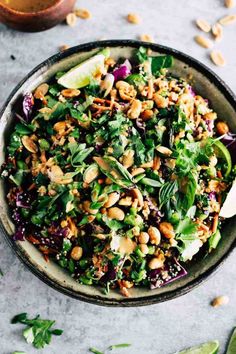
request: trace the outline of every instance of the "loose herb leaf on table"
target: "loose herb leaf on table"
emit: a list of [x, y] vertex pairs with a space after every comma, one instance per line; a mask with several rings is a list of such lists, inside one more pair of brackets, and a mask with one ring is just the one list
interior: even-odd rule
[[23, 335], [28, 343], [32, 343], [35, 348], [40, 349], [45, 347], [45, 345], [50, 344], [52, 335], [56, 335], [58, 336], [62, 334], [64, 330], [58, 329], [52, 329], [52, 327], [55, 323], [55, 321], [49, 320], [45, 320], [41, 319], [39, 315], [32, 319], [29, 319], [27, 313], [22, 313], [18, 315], [17, 315], [13, 318], [11, 322], [12, 324], [21, 323], [27, 326], [25, 330], [23, 331]]

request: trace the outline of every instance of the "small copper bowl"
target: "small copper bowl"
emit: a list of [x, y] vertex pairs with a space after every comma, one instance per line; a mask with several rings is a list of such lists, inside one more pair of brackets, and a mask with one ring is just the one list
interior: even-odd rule
[[76, 0], [58, 0], [51, 4], [48, 8], [37, 12], [23, 12], [12, 9], [1, 3], [0, 4], [0, 22], [14, 29], [25, 32], [36, 32], [45, 30], [55, 26], [66, 18], [67, 14], [71, 12], [75, 4]]

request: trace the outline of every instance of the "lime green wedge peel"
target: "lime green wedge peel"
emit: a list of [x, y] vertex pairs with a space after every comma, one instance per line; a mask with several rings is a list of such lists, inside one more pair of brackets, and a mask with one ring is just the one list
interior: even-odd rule
[[[219, 347], [219, 342], [217, 341], [211, 341], [206, 343], [205, 343], [198, 346], [193, 347], [182, 351], [175, 354], [217, 354]], [[230, 354], [232, 354], [231, 352]]]
[[236, 328], [235, 328], [231, 337], [227, 350], [226, 354], [235, 354], [236, 352]]
[[95, 77], [98, 74], [104, 72], [105, 63], [105, 59], [110, 56], [110, 49], [106, 48], [90, 58], [79, 64], [70, 70], [58, 79], [58, 83], [62, 86], [69, 89], [78, 89], [89, 85], [91, 77]]

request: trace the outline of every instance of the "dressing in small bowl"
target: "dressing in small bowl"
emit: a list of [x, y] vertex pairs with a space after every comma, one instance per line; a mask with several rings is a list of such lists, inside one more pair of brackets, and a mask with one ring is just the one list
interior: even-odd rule
[[20, 31], [29, 32], [33, 32], [42, 31], [50, 28], [54, 26], [63, 21], [69, 12], [71, 12], [75, 3], [75, 0], [33, 0], [0, 0], [0, 22], [12, 28]]

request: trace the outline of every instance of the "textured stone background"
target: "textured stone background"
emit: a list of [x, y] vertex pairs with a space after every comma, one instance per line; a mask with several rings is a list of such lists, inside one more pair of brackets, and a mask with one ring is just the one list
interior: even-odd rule
[[[39, 313], [45, 318], [56, 319], [58, 327], [65, 330], [64, 335], [53, 339], [52, 344], [42, 352], [46, 354], [81, 354], [88, 353], [88, 347], [93, 346], [102, 349], [113, 343], [128, 342], [132, 343], [131, 349], [119, 350], [119, 354], [170, 354], [185, 347], [216, 338], [221, 341], [222, 351], [232, 328], [236, 323], [236, 314], [235, 310], [236, 290], [235, 284], [236, 278], [235, 251], [218, 273], [204, 285], [181, 298], [163, 304], [142, 308], [119, 309], [104, 308], [86, 304], [66, 297], [49, 288], [25, 269], [7, 245], [2, 237], [0, 237], [0, 266], [4, 273], [4, 277], [0, 278], [0, 354], [9, 354], [16, 350], [24, 350], [27, 354], [40, 353], [25, 343], [21, 336], [21, 327], [10, 325], [9, 321], [13, 315], [25, 311], [32, 315]], [[236, 57], [235, 24], [226, 28], [224, 38], [217, 46], [225, 55], [228, 64], [223, 68], [213, 67], [208, 58], [209, 52], [194, 43], [193, 36], [198, 33], [193, 22], [195, 18], [204, 18], [211, 22], [228, 13], [234, 13], [233, 8], [230, 12], [222, 6], [223, 0], [167, 0], [163, 1], [159, 0], [99, 0], [80, 0], [77, 5], [90, 9], [94, 17], [88, 21], [80, 20], [74, 29], [61, 25], [49, 31], [37, 34], [25, 34], [12, 31], [0, 25], [0, 106], [18, 82], [36, 65], [56, 52], [61, 44], [74, 45], [103, 38], [109, 39], [120, 38], [137, 38], [139, 34], [148, 33], [155, 37], [156, 42], [182, 50], [200, 60], [217, 72], [235, 92], [236, 88]], [[216, 310], [208, 305], [216, 295], [227, 294], [230, 298], [229, 305]], [[128, 24], [125, 19], [127, 12], [138, 12], [144, 21], [138, 26]], [[15, 54], [15, 62], [10, 59], [10, 54]]]

